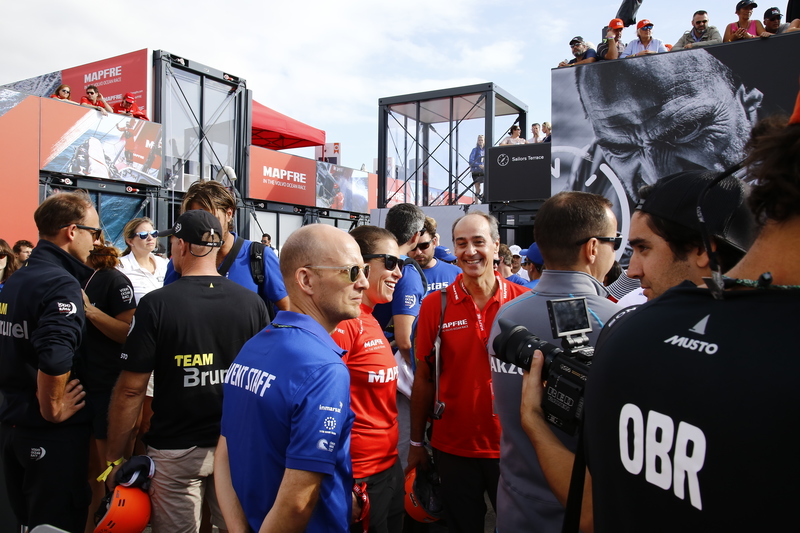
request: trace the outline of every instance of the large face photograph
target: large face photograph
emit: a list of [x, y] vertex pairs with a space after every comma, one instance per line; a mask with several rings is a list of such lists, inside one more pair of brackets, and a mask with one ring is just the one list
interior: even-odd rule
[[624, 234], [628, 232], [631, 212], [638, 200], [640, 188], [674, 172], [698, 169], [722, 171], [742, 160], [752, 127], [759, 119], [775, 113], [790, 114], [796, 93], [799, 67], [773, 69], [768, 65], [780, 57], [780, 36], [771, 43], [751, 43], [760, 46], [723, 45], [599, 63], [571, 69], [559, 69], [553, 72], [553, 125], [551, 194], [566, 190], [582, 190], [604, 195], [612, 201]]

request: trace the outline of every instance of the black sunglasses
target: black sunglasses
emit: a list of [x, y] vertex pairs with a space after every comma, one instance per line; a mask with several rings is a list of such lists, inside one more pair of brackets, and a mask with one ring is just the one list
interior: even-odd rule
[[139, 238], [143, 240], [147, 238], [148, 236], [152, 236], [153, 238], [157, 238], [159, 233], [158, 230], [154, 230], [150, 232], [142, 231], [144, 232], [137, 232], [136, 234]]
[[575, 243], [577, 245], [582, 245], [586, 243], [593, 238], [605, 242], [609, 242], [613, 243], [614, 250], [618, 250], [621, 246], [622, 242], [622, 234], [618, 231], [616, 237], [610, 237], [592, 236], [580, 241]]
[[359, 274], [363, 269], [364, 278], [368, 278], [370, 269], [369, 264], [362, 267], [357, 265], [347, 266], [320, 266], [306, 265], [305, 268], [314, 269], [320, 269], [337, 270], [343, 273], [348, 273], [350, 282], [354, 283], [358, 280]]
[[362, 256], [365, 261], [372, 259], [380, 258], [384, 258], [384, 266], [386, 270], [393, 271], [397, 267], [401, 260], [396, 256], [391, 255], [387, 254], [366, 254]]
[[8, 253], [0, 251], [0, 259], [3, 259], [11, 256]]
[[[91, 232], [94, 240], [100, 240], [102, 235], [102, 229], [83, 225], [79, 224], [75, 224], [76, 227], [80, 229], [86, 230]], [[69, 224], [59, 227], [62, 229], [70, 226], [73, 224]]]
[[427, 250], [431, 245], [432, 243], [432, 239], [431, 241], [417, 243], [419, 244], [411, 251], [417, 250], [417, 249], [421, 251]]

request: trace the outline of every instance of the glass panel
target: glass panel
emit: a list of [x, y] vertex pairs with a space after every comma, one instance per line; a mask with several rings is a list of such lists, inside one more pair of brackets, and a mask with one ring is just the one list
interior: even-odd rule
[[200, 177], [200, 162], [199, 138], [200, 132], [198, 123], [200, 108], [200, 76], [174, 68], [167, 70], [166, 78], [167, 94], [164, 105], [164, 138], [165, 172], [164, 181], [167, 188], [185, 192], [189, 185]]
[[[236, 92], [234, 87], [205, 78], [203, 98], [204, 112], [203, 117], [205, 138], [203, 144], [204, 179], [215, 179], [218, 172], [223, 166], [234, 166], [234, 158], [236, 139], [235, 133], [236, 121]], [[222, 180], [226, 186], [234, 185]]]
[[390, 110], [387, 123], [387, 174], [386, 178], [387, 207], [406, 202], [415, 203], [416, 193], [417, 162], [416, 158], [417, 142], [417, 122], [407, 115], [409, 105], [404, 104]]
[[292, 232], [302, 227], [303, 220], [303, 216], [299, 215], [281, 213], [278, 215], [281, 231], [280, 236], [283, 243]]
[[123, 231], [125, 224], [134, 218], [146, 216], [145, 209], [149, 202], [145, 198], [104, 193], [100, 195], [98, 210], [100, 216], [101, 226], [104, 230], [104, 238], [106, 242], [110, 242], [122, 252], [126, 247]]

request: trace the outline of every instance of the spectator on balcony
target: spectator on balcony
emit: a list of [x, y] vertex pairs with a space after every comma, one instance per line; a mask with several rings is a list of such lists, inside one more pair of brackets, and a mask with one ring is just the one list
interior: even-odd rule
[[701, 10], [694, 13], [692, 21], [693, 28], [685, 33], [673, 46], [672, 50], [688, 49], [722, 43], [722, 38], [718, 30], [715, 26], [709, 26], [709, 18], [706, 11]]
[[759, 6], [751, 0], [742, 0], [737, 3], [735, 12], [738, 16], [739, 20], [730, 24], [726, 28], [723, 41], [727, 43], [738, 40], [755, 38], [759, 36], [768, 37], [772, 35], [765, 31], [764, 27], [760, 21], [751, 19], [754, 8]]
[[80, 105], [93, 108], [101, 112], [105, 117], [108, 113], [112, 113], [114, 112], [110, 105], [105, 100], [103, 96], [99, 92], [98, 88], [93, 85], [89, 85], [86, 89], [86, 96], [81, 98]]
[[580, 36], [576, 36], [569, 43], [574, 58], [567, 62], [566, 60], [559, 63], [558, 67], [576, 66], [576, 65], [592, 63], [598, 60], [596, 51], [592, 45]]
[[61, 84], [54, 93], [49, 96], [52, 98], [78, 105], [70, 99], [71, 90], [70, 86], [65, 84]]
[[631, 41], [625, 48], [619, 58], [622, 58], [667, 52], [668, 50], [664, 45], [662, 41], [652, 37], [653, 23], [646, 19], [641, 19], [637, 25], [637, 38]]
[[763, 24], [766, 32], [772, 34], [778, 34], [796, 31], [800, 30], [800, 19], [795, 19], [790, 23], [781, 23], [783, 15], [782, 15], [778, 7], [771, 7], [765, 11], [764, 15]]
[[[626, 45], [621, 39], [624, 26], [623, 20], [616, 18], [609, 22], [606, 37], [597, 49], [597, 54], [598, 60], [609, 60], [618, 59], [624, 50]], [[614, 46], [611, 46], [613, 42]]]
[[127, 92], [121, 102], [116, 103], [113, 107], [113, 113], [120, 114], [138, 119], [150, 121], [147, 116], [138, 106], [135, 102], [135, 97], [132, 92]]
[[519, 125], [515, 124], [509, 129], [509, 135], [503, 139], [500, 143], [500, 145], [510, 145], [527, 144], [526, 140], [520, 136], [521, 130]]

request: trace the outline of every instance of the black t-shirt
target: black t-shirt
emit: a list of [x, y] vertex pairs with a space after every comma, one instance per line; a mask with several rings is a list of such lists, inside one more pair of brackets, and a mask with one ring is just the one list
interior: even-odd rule
[[[83, 380], [84, 387], [91, 392], [111, 392], [121, 371], [120, 356], [122, 345], [109, 338], [87, 319], [87, 330], [81, 348], [84, 363]], [[118, 270], [112, 268], [96, 271], [85, 286], [84, 291], [93, 305], [112, 317], [136, 307], [132, 285], [127, 277]]]
[[224, 376], [243, 344], [268, 324], [265, 304], [257, 294], [221, 276], [188, 276], [147, 294], [140, 301], [121, 357], [123, 370], [142, 373], [154, 371], [153, 415], [150, 430], [145, 437], [146, 444], [158, 449], [182, 449], [194, 446], [215, 446], [219, 435]]
[[742, 290], [726, 292], [724, 301], [714, 300], [707, 290], [681, 286], [642, 306], [610, 321], [600, 338], [587, 385], [585, 431], [587, 458], [593, 481], [595, 531], [640, 532], [774, 531], [793, 523], [797, 481], [800, 477], [800, 458], [795, 449], [800, 436], [800, 397], [797, 380], [800, 373], [800, 352], [793, 334], [800, 312], [800, 290]]

